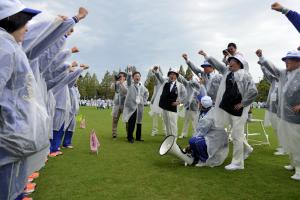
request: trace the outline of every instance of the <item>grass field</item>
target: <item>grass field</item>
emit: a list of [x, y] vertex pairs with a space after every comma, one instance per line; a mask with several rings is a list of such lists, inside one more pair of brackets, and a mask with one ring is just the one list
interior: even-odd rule
[[[111, 110], [97, 110], [93, 108], [83, 107], [80, 112], [87, 117], [87, 129], [77, 129], [73, 141], [75, 149], [64, 150], [64, 155], [50, 160], [45, 168], [41, 170], [41, 177], [35, 182], [39, 185], [33, 196], [35, 200], [119, 200], [127, 199], [134, 200], [194, 200], [210, 199], [215, 200], [231, 200], [235, 199], [246, 200], [266, 199], [295, 200], [300, 199], [300, 182], [293, 181], [290, 177], [294, 173], [287, 171], [282, 167], [288, 163], [288, 156], [278, 157], [272, 155], [278, 143], [271, 128], [266, 128], [270, 136], [271, 145], [254, 146], [254, 151], [245, 163], [245, 170], [229, 172], [223, 168], [231, 159], [231, 154], [222, 166], [213, 168], [184, 167], [181, 161], [171, 156], [159, 156], [158, 150], [163, 139], [162, 135], [151, 137], [151, 119], [146, 111], [144, 116], [143, 135], [145, 142], [130, 144], [126, 141], [124, 125], [119, 123], [119, 137], [114, 141], [111, 137]], [[89, 148], [89, 133], [93, 127], [96, 131], [101, 143], [101, 149], [98, 156], [90, 153]], [[262, 119], [265, 111], [261, 110], [254, 110], [254, 117]], [[258, 126], [250, 125], [250, 131], [259, 131]], [[187, 144], [188, 138], [178, 142], [182, 147]], [[182, 126], [182, 119], [179, 120], [179, 131]]]

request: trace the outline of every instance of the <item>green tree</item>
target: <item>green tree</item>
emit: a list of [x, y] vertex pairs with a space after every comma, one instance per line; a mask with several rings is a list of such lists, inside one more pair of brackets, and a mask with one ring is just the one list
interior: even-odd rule
[[154, 90], [154, 86], [155, 86], [156, 79], [154, 75], [151, 71], [151, 69], [148, 73], [146, 80], [144, 84], [147, 89], [148, 89], [149, 93], [149, 97], [151, 98], [153, 94]]
[[82, 76], [78, 79], [77, 83], [79, 92], [81, 96], [81, 99], [83, 99], [87, 98], [87, 95], [86, 86], [84, 82], [84, 77]]
[[115, 74], [110, 74], [107, 70], [99, 86], [98, 87], [98, 95], [102, 98], [108, 99], [112, 99], [114, 95], [114, 89], [111, 88], [111, 84], [115, 81]]
[[88, 98], [93, 98], [93, 99], [97, 98], [97, 89], [99, 86], [99, 82], [95, 73], [87, 80], [87, 85], [86, 89]]
[[188, 67], [186, 71], [185, 77], [188, 81], [189, 76], [193, 75], [193, 74], [192, 70]]
[[258, 93], [258, 97], [257, 95], [256, 101], [258, 101], [263, 102], [267, 100], [268, 95], [270, 87], [270, 85], [268, 81], [264, 78], [257, 84]]
[[185, 73], [186, 74], [184, 69], [182, 65], [181, 65], [178, 73], [184, 77], [185, 77]]

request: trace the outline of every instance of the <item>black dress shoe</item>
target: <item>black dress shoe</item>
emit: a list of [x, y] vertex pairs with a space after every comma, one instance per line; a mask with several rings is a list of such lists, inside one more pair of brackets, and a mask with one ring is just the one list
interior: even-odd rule
[[132, 144], [135, 142], [133, 141], [135, 140], [131, 139], [127, 141]]
[[117, 138], [118, 137], [114, 135], [113, 138]]
[[144, 140], [142, 139], [136, 139], [136, 141], [144, 142]]

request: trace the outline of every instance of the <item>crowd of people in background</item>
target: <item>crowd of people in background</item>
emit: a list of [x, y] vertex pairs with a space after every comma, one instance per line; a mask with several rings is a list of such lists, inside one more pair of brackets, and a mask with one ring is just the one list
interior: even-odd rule
[[98, 98], [100, 99], [89, 99], [91, 100], [82, 99], [79, 101], [79, 105], [81, 106], [96, 107], [98, 109], [108, 109], [112, 108], [113, 104], [113, 101], [110, 99], [104, 99]]

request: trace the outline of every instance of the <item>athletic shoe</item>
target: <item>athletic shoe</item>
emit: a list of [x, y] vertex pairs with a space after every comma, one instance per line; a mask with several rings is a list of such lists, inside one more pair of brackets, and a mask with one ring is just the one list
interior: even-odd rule
[[33, 198], [25, 197], [21, 200], [33, 200]]
[[177, 138], [181, 139], [185, 138], [187, 137], [182, 135]]
[[287, 165], [283, 167], [286, 168], [284, 169], [291, 171], [293, 171], [295, 168], [291, 165]]
[[33, 193], [35, 190], [36, 184], [34, 183], [27, 183], [25, 188], [24, 193], [29, 194]]
[[295, 180], [300, 180], [300, 174], [295, 173], [293, 176], [290, 177]]
[[37, 179], [39, 176], [39, 172], [35, 172], [28, 177], [29, 178]]
[[197, 167], [204, 167], [205, 165], [205, 163], [200, 161], [194, 166]]
[[282, 148], [277, 148], [276, 150], [278, 151], [274, 152], [274, 155], [278, 156], [285, 155], [284, 149]]
[[57, 156], [58, 155], [57, 152], [53, 152], [48, 155], [48, 156], [52, 158]]
[[238, 170], [242, 170], [245, 168], [242, 166], [240, 166], [232, 163], [230, 164], [226, 166], [225, 165], [225, 169], [231, 171]]

